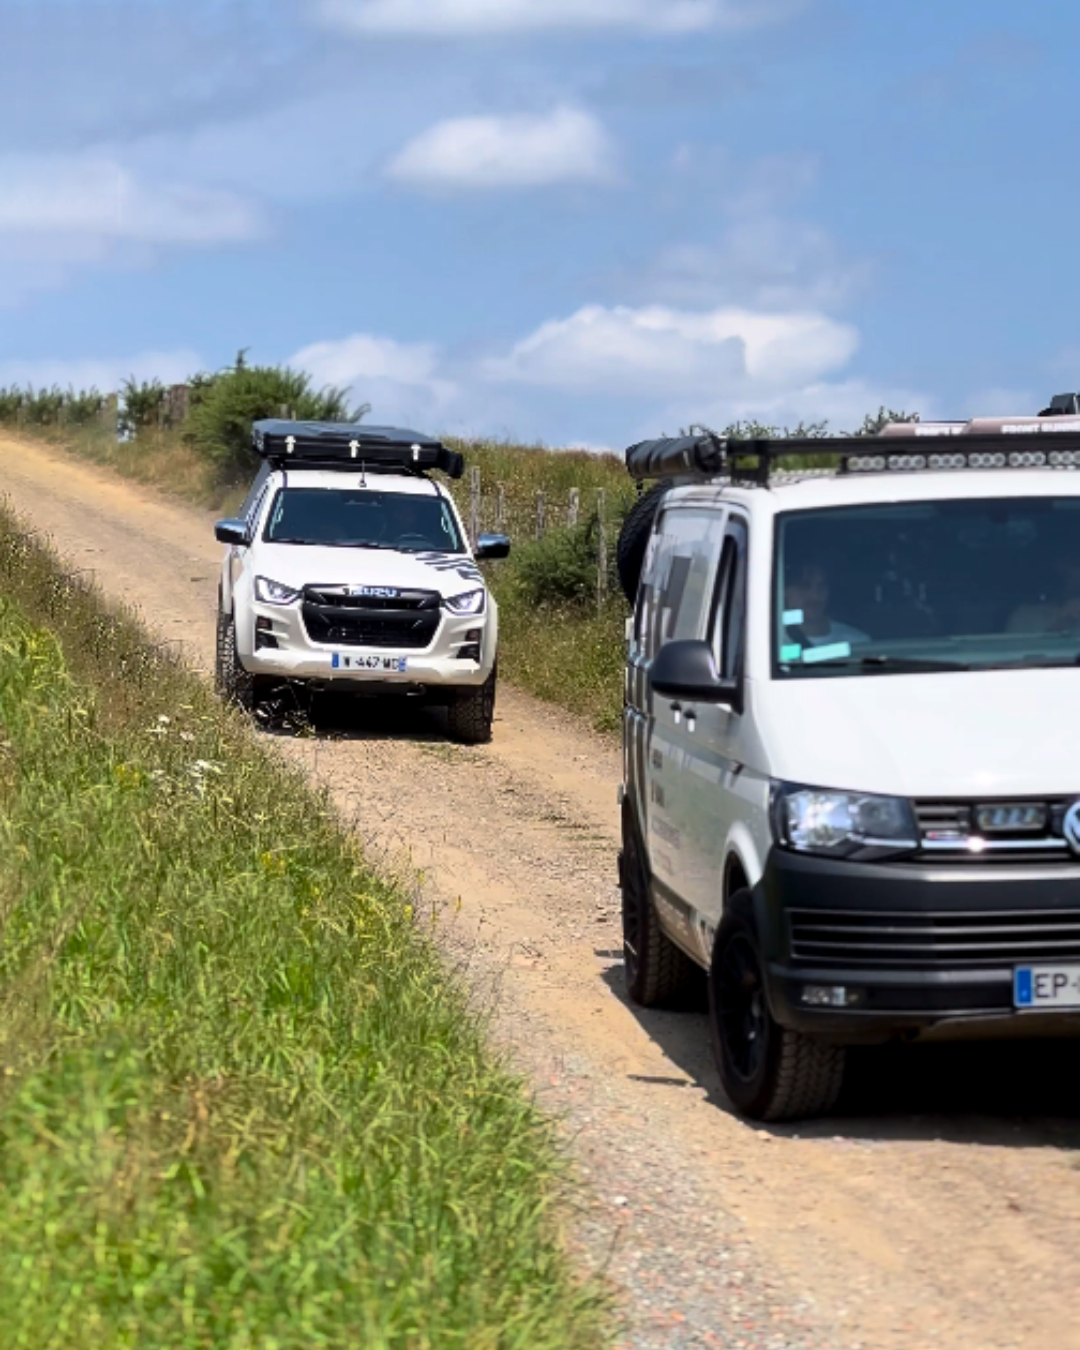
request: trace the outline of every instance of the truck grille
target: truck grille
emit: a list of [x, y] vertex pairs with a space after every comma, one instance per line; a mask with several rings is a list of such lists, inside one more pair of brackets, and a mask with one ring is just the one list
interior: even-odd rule
[[440, 621], [440, 598], [438, 592], [421, 590], [403, 590], [391, 595], [357, 595], [349, 593], [356, 588], [337, 586], [307, 586], [303, 590], [302, 617], [309, 639], [317, 644], [419, 650], [430, 646], [435, 637]]
[[[1077, 859], [1063, 835], [1062, 821], [1074, 798], [1003, 800], [977, 802], [927, 800], [914, 802], [920, 840], [919, 861], [984, 865], [994, 862], [1051, 862], [1076, 865]], [[1030, 812], [1042, 820], [1025, 828], [1009, 828], [1007, 814], [1012, 809], [1019, 813]], [[979, 813], [987, 810], [1004, 813], [1006, 822], [987, 830], [979, 824]]]
[[1080, 911], [884, 912], [796, 909], [789, 912], [792, 959], [803, 964], [834, 967], [899, 967], [924, 970], [1005, 967], [1032, 962], [1080, 961]]

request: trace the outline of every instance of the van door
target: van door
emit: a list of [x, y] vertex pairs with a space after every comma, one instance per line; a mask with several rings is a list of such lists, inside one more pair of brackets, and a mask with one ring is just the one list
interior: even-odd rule
[[[646, 816], [643, 827], [660, 910], [668, 926], [681, 914], [681, 922], [687, 918], [686, 903], [690, 874], [689, 851], [691, 838], [701, 827], [696, 819], [703, 806], [694, 799], [685, 767], [697, 732], [694, 718], [686, 719], [679, 701], [652, 694], [649, 690], [645, 777], [647, 787]], [[645, 608], [645, 650], [650, 661], [666, 641], [706, 637], [719, 565], [725, 518], [724, 509], [674, 505], [664, 510], [657, 526], [657, 539]]]
[[[696, 730], [687, 738], [684, 770], [688, 783], [684, 798], [695, 804], [684, 827], [683, 859], [685, 898], [692, 907], [702, 953], [709, 959], [713, 932], [721, 917], [724, 872], [731, 829], [743, 809], [742, 799], [750, 729], [745, 709], [703, 703], [684, 707], [684, 722], [693, 721]], [[710, 615], [707, 637], [712, 642], [718, 675], [741, 683], [745, 658], [748, 530], [746, 518], [732, 509], [725, 523], [717, 585]]]

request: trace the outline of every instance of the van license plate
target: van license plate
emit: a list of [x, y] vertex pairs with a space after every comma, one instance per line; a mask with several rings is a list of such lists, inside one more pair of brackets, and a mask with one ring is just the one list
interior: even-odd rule
[[333, 653], [332, 658], [332, 668], [336, 670], [348, 670], [384, 673], [406, 673], [408, 666], [407, 658], [403, 656], [394, 656], [350, 653]]
[[1080, 1009], [1080, 965], [1017, 967], [1014, 973], [1014, 1003], [1017, 1008]]

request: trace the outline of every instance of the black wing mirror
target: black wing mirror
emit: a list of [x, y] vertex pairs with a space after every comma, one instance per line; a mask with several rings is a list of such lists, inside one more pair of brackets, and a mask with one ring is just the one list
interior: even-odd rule
[[653, 690], [660, 695], [688, 701], [730, 705], [738, 711], [741, 703], [740, 681], [721, 678], [717, 673], [712, 649], [709, 643], [702, 640], [679, 640], [667, 643], [660, 650], [650, 667], [649, 676]]
[[243, 520], [235, 518], [227, 518], [217, 522], [215, 526], [215, 536], [218, 542], [228, 545], [239, 546], [245, 546], [249, 543], [247, 525]]
[[509, 556], [511, 548], [511, 540], [504, 534], [480, 534], [477, 541], [475, 556], [477, 560], [486, 560], [503, 559]]

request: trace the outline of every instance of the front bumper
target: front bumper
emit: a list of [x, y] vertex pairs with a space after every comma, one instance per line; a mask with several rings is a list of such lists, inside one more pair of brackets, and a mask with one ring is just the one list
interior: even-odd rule
[[[316, 643], [308, 636], [299, 605], [274, 606], [256, 602], [237, 613], [237, 636], [240, 659], [245, 669], [256, 676], [284, 680], [300, 680], [345, 688], [362, 686], [410, 689], [483, 685], [495, 663], [497, 628], [493, 604], [480, 616], [455, 616], [443, 611], [431, 642], [421, 650], [400, 645], [387, 647]], [[404, 663], [404, 669], [378, 667], [366, 669], [344, 664], [344, 658], [396, 658]], [[479, 646], [480, 660], [460, 657], [460, 650]], [[469, 634], [479, 633], [479, 641], [470, 640]]]
[[[773, 1015], [781, 1025], [850, 1042], [880, 1040], [904, 1031], [921, 1035], [1080, 1034], [1080, 1012], [1016, 1011], [1013, 1002], [1014, 969], [1017, 965], [1054, 963], [1045, 936], [1051, 923], [1058, 942], [1063, 928], [1080, 938], [1080, 865], [860, 864], [773, 850], [754, 894], [755, 914], [766, 967], [767, 991]], [[847, 990], [852, 1001], [846, 1006], [808, 1006], [803, 997], [807, 985]], [[1068, 952], [1056, 958], [1066, 962], [1080, 959]]]

